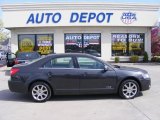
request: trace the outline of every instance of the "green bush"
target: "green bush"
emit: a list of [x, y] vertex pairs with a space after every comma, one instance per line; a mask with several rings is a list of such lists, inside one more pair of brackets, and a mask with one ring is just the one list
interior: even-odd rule
[[134, 55], [130, 57], [130, 61], [133, 63], [134, 63], [138, 62], [139, 58], [139, 56], [135, 55]]
[[143, 62], [148, 62], [148, 53], [145, 51], [143, 55]]
[[154, 56], [151, 58], [151, 62], [160, 62], [160, 56]]
[[115, 57], [115, 63], [119, 63], [119, 57]]

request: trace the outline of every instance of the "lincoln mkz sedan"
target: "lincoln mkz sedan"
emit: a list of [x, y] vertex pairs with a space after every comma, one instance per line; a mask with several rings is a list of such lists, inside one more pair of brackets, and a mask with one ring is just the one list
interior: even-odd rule
[[20, 64], [16, 65], [12, 68], [10, 72], [11, 74], [11, 78], [8, 82], [10, 90], [14, 92], [29, 93], [35, 102], [42, 102], [46, 101], [50, 99], [52, 95], [69, 95], [92, 94], [112, 94], [117, 93], [123, 98], [127, 99], [131, 99], [137, 96], [140, 91], [148, 90], [151, 84], [151, 80], [147, 72], [147, 71], [141, 69], [117, 66], [112, 65], [91, 55], [76, 53], [70, 53], [66, 54], [52, 54], [47, 56], [43, 58], [38, 59], [29, 63]]

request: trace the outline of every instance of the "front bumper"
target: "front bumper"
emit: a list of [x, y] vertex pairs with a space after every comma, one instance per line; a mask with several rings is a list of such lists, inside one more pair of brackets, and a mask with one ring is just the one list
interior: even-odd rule
[[28, 91], [28, 90], [24, 82], [22, 81], [13, 81], [9, 80], [8, 83], [8, 84], [10, 91], [14, 92], [27, 93]]
[[141, 80], [141, 91], [149, 90], [151, 86], [151, 80], [152, 79], [148, 78], [144, 80]]

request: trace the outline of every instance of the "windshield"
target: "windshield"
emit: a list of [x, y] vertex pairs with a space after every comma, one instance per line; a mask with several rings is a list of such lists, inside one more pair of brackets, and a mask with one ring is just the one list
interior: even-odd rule
[[31, 59], [36, 59], [40, 57], [40, 55], [36, 52], [26, 52], [24, 53], [18, 53], [17, 58], [18, 59], [23, 59], [25, 60], [28, 59], [26, 60]]

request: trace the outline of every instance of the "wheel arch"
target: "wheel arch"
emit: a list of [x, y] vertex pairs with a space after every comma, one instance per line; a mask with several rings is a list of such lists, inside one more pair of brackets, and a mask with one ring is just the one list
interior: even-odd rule
[[124, 78], [119, 84], [118, 89], [119, 91], [120, 86], [124, 81], [129, 80], [134, 80], [138, 83], [140, 91], [142, 91], [142, 87], [140, 82], [136, 77], [131, 76]]
[[37, 79], [35, 80], [30, 83], [29, 82], [28, 88], [28, 92], [29, 92], [32, 85], [37, 82], [43, 82], [49, 86], [51, 90], [51, 94], [54, 94], [54, 89], [51, 85], [50, 83], [45, 80], [41, 79]]

